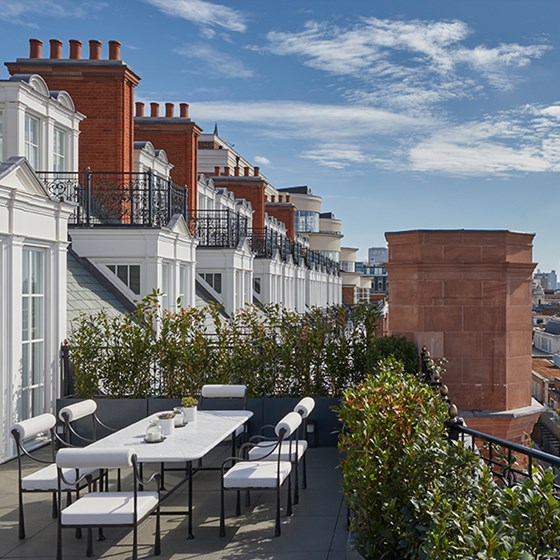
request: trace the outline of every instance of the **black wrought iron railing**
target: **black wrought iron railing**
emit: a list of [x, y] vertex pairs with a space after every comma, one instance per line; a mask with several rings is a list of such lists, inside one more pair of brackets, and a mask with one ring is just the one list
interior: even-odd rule
[[[505, 486], [513, 486], [527, 479], [532, 477], [534, 467], [538, 465], [545, 468], [552, 467], [556, 470], [560, 468], [560, 457], [548, 453], [487, 434], [468, 427], [459, 423], [453, 423], [450, 427], [450, 439], [459, 440], [476, 452], [486, 464], [497, 481]], [[555, 485], [556, 490], [560, 491], [560, 485]]]
[[242, 239], [246, 238], [249, 234], [248, 222], [248, 218], [230, 209], [223, 210], [199, 210], [196, 219], [196, 234], [199, 240], [199, 247], [210, 247], [233, 248], [237, 247]]
[[270, 228], [253, 228], [251, 231], [251, 248], [258, 258], [272, 258], [275, 252], [278, 251], [282, 260], [286, 262], [291, 254], [296, 264], [305, 263], [308, 268], [314, 267], [330, 273], [338, 275], [340, 272], [339, 263], [327, 257], [319, 252], [311, 250], [305, 246], [298, 240], [292, 241], [284, 234]]
[[187, 189], [150, 171], [141, 173], [131, 172], [97, 172], [87, 171], [70, 173], [37, 172], [51, 197], [77, 203], [77, 208], [70, 220], [71, 226], [119, 226], [162, 227], [166, 225], [174, 214], [182, 214], [187, 221]]

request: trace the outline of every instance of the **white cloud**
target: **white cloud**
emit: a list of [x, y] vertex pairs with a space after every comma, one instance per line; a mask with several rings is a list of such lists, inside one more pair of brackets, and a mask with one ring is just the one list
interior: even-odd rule
[[253, 71], [245, 66], [242, 61], [236, 59], [230, 55], [219, 50], [208, 44], [194, 44], [175, 49], [178, 54], [195, 60], [205, 66], [204, 71], [224, 77], [231, 78], [249, 78], [253, 76]]
[[149, 4], [159, 9], [164, 13], [173, 17], [178, 17], [192, 22], [204, 28], [220, 27], [231, 31], [244, 33], [247, 29], [247, 16], [242, 12], [221, 4], [217, 4], [204, 0], [144, 0]]
[[259, 164], [262, 165], [269, 165], [272, 163], [271, 162], [267, 157], [258, 155], [254, 157], [254, 161]]
[[91, 17], [92, 13], [106, 7], [106, 2], [77, 1], [73, 0], [0, 0], [0, 19], [12, 23], [30, 26], [31, 27], [38, 27], [37, 23], [32, 19], [36, 18], [40, 21], [41, 17], [80, 18]]
[[[284, 56], [294, 56], [302, 58], [305, 65], [339, 76], [350, 76], [362, 82], [363, 86], [348, 93], [351, 99], [361, 98], [363, 102], [371, 101], [378, 105], [419, 108], [450, 99], [473, 96], [486, 86], [504, 90], [512, 89], [520, 78], [514, 72], [529, 64], [550, 49], [549, 45], [539, 44], [523, 46], [516, 43], [502, 44], [492, 48], [483, 45], [467, 46], [466, 42], [472, 32], [467, 24], [460, 21], [404, 21], [373, 18], [365, 18], [347, 28], [315, 21], [307, 22], [303, 30], [299, 32], [271, 31], [267, 36], [265, 51]], [[262, 47], [252, 47], [262, 51]]]
[[473, 176], [494, 175], [508, 175], [514, 173], [560, 172], [560, 135], [559, 104], [547, 107], [525, 107], [515, 111], [506, 112], [477, 122], [471, 122], [441, 130], [412, 146], [409, 152], [409, 163], [412, 170], [426, 172], [442, 172], [447, 174]]
[[390, 136], [401, 133], [410, 134], [432, 129], [435, 125], [434, 121], [427, 117], [415, 117], [359, 105], [336, 105], [318, 104], [295, 101], [249, 101], [245, 102], [192, 102], [191, 113], [194, 119], [223, 122], [247, 123], [256, 126], [261, 133], [283, 138], [307, 138], [331, 143], [335, 133], [338, 138], [358, 138], [371, 135]]
[[367, 163], [368, 159], [361, 151], [360, 149], [349, 146], [345, 146], [338, 144], [325, 144], [306, 151], [302, 153], [301, 158], [317, 161], [320, 165], [336, 169], [343, 169], [353, 164], [362, 164]]

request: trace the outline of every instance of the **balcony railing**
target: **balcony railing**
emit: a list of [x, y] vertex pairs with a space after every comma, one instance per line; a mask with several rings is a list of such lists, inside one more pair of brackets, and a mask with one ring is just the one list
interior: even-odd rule
[[202, 210], [198, 211], [196, 223], [196, 234], [200, 241], [198, 246], [205, 247], [237, 248], [241, 240], [247, 237], [249, 233], [248, 222], [248, 218], [229, 209], [223, 210]]
[[70, 220], [71, 226], [116, 226], [161, 227], [167, 225], [173, 215], [182, 214], [187, 221], [187, 189], [149, 171], [141, 173], [131, 172], [96, 172], [87, 171], [70, 173], [37, 172], [51, 197], [77, 203], [77, 208]]

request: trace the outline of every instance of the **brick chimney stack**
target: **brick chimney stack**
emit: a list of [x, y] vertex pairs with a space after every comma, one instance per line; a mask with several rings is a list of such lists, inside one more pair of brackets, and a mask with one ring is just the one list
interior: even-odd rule
[[30, 52], [29, 57], [32, 59], [41, 59], [42, 57], [42, 46], [43, 44], [41, 40], [35, 39], [31, 39], [29, 40], [30, 48]]
[[72, 98], [78, 111], [87, 117], [80, 125], [79, 146], [79, 171], [85, 171], [88, 167], [95, 171], [132, 172], [134, 164], [133, 148], [134, 136], [134, 88], [138, 85], [140, 78], [134, 71], [120, 60], [119, 42], [111, 42], [109, 49], [110, 60], [105, 60], [103, 65], [98, 63], [101, 58], [101, 42], [97, 40], [89, 40], [89, 59], [82, 55], [82, 42], [76, 39], [69, 40], [69, 58], [62, 58], [62, 44], [57, 38], [50, 41], [50, 58], [42, 58], [42, 42], [37, 39], [30, 39], [29, 58], [19, 58], [14, 62], [5, 62], [10, 75], [21, 74], [37, 74], [44, 78], [50, 89], [67, 91]]

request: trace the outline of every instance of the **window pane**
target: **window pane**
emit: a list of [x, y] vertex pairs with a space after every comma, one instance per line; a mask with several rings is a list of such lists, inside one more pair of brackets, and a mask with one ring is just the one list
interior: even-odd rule
[[30, 255], [30, 251], [27, 249], [23, 249], [23, 260], [22, 281], [23, 279], [22, 286], [22, 294], [30, 294], [30, 271], [29, 267]]
[[43, 283], [44, 274], [43, 271], [43, 253], [35, 250], [31, 251], [32, 257], [32, 294], [44, 294]]
[[36, 416], [44, 412], [44, 387], [41, 386], [32, 390], [32, 416]]
[[31, 337], [33, 340], [42, 339], [44, 335], [43, 328], [44, 324], [43, 315], [43, 307], [44, 299], [41, 297], [31, 297], [32, 306], [31, 327]]
[[35, 385], [42, 384], [44, 375], [44, 346], [43, 342], [32, 343], [32, 350], [31, 354], [32, 358], [32, 365], [31, 369], [32, 373], [32, 384]]
[[222, 279], [221, 274], [215, 274], [214, 277], [214, 288], [216, 292], [221, 294], [222, 292]]
[[140, 266], [136, 265], [129, 266], [129, 276], [130, 282], [129, 286], [132, 291], [136, 294], [140, 294]]
[[128, 266], [126, 265], [118, 265], [117, 268], [117, 275], [120, 280], [128, 286]]
[[30, 302], [30, 298], [26, 297], [22, 297], [22, 341], [26, 341], [30, 339], [30, 324], [29, 326], [30, 312], [29, 308]]
[[23, 344], [22, 347], [22, 386], [27, 387], [30, 383], [31, 376], [30, 373], [30, 361], [29, 357], [31, 348], [30, 349], [30, 344]]
[[111, 272], [115, 274], [116, 272], [115, 265], [107, 265], [107, 267]]

